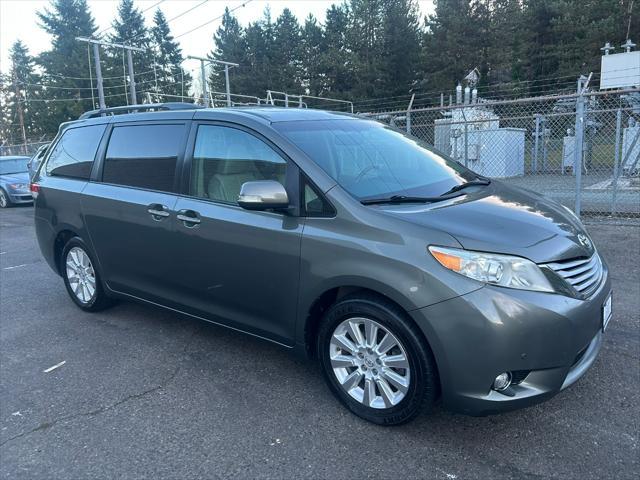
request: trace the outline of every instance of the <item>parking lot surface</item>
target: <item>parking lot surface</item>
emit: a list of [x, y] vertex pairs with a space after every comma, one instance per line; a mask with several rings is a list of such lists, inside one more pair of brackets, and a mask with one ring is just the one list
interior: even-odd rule
[[614, 289], [614, 316], [605, 336], [602, 352], [591, 370], [575, 385], [544, 404], [499, 416], [475, 418], [452, 414], [439, 408], [404, 426], [388, 428], [372, 425], [347, 412], [330, 394], [315, 363], [301, 361], [276, 345], [151, 306], [123, 302], [99, 314], [82, 313], [68, 298], [61, 279], [52, 272], [41, 257], [34, 234], [31, 206], [0, 211], [0, 477], [40, 479], [135, 478], [419, 478], [452, 479], [483, 478], [638, 479], [640, 412], [640, 230], [637, 222], [589, 222], [587, 228], [610, 266]]

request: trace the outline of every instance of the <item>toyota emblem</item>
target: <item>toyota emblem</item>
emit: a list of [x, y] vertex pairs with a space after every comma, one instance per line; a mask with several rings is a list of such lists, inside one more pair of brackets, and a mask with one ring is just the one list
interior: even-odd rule
[[591, 249], [592, 245], [592, 243], [590, 239], [584, 234], [580, 233], [577, 237], [581, 245], [588, 249]]

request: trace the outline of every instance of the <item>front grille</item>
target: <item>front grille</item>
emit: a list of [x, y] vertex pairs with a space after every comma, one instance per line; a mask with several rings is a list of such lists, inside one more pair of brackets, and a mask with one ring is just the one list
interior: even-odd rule
[[589, 258], [579, 258], [544, 264], [553, 270], [577, 291], [586, 297], [590, 296], [598, 287], [603, 275], [603, 266], [597, 251]]

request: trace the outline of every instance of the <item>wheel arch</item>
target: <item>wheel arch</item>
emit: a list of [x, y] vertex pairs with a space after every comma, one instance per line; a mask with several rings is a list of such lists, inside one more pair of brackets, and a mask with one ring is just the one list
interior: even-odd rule
[[341, 299], [351, 294], [362, 296], [364, 300], [368, 300], [377, 301], [388, 305], [398, 311], [406, 321], [414, 326], [433, 354], [433, 349], [425, 334], [419, 326], [409, 314], [406, 301], [402, 303], [395, 298], [384, 293], [375, 288], [367, 287], [354, 284], [346, 284], [344, 285], [334, 286], [325, 290], [314, 298], [307, 310], [304, 325], [304, 335], [303, 339], [306, 353], [310, 358], [317, 358], [316, 343], [318, 333], [324, 313], [334, 304]]
[[62, 268], [61, 261], [62, 253], [65, 246], [72, 238], [76, 237], [81, 238], [79, 234], [71, 228], [66, 227], [57, 232], [53, 244], [53, 250], [54, 260], [57, 272], [60, 276], [62, 273], [61, 266]]

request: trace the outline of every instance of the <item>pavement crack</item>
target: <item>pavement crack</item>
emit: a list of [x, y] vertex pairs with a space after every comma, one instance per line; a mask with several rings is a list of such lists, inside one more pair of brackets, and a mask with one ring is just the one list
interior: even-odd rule
[[83, 417], [93, 417], [114, 409], [132, 400], [139, 399], [167, 387], [178, 375], [182, 367], [183, 360], [189, 349], [199, 328], [195, 328], [179, 353], [176, 361], [177, 365], [169, 375], [157, 385], [141, 392], [129, 395], [116, 402], [97, 409], [86, 412], [82, 412], [58, 418], [49, 422], [44, 422], [34, 428], [11, 437], [0, 443], [0, 447], [4, 446], [5, 444], [39, 431], [45, 431], [60, 423]]

